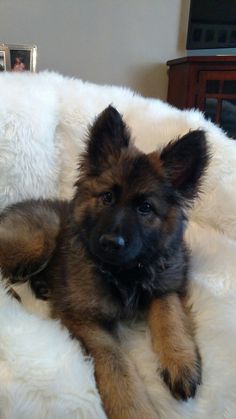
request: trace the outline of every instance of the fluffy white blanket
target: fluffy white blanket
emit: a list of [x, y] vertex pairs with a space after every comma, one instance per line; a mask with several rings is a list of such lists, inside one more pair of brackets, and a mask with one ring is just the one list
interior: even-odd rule
[[[194, 400], [179, 403], [173, 399], [157, 374], [158, 361], [151, 350], [149, 333], [144, 324], [135, 324], [131, 329], [124, 329], [124, 344], [135, 362], [155, 408], [161, 419], [236, 418], [236, 211], [236, 143], [226, 137], [221, 130], [209, 122], [197, 111], [180, 111], [158, 100], [143, 98], [126, 89], [109, 86], [100, 86], [66, 78], [56, 74], [44, 72], [39, 74], [0, 74], [0, 209], [13, 202], [31, 197], [71, 197], [73, 193], [72, 185], [76, 177], [77, 154], [81, 151], [88, 124], [107, 104], [113, 104], [124, 116], [139, 147], [146, 151], [150, 151], [187, 132], [191, 129], [202, 128], [206, 130], [212, 153], [212, 160], [203, 187], [203, 193], [190, 214], [190, 221], [186, 236], [192, 251], [191, 266], [191, 298], [197, 326], [197, 339], [203, 359], [203, 381]], [[26, 286], [20, 288], [24, 306], [9, 297], [0, 284], [0, 419], [105, 418], [94, 380], [92, 360], [84, 357], [79, 344], [71, 340], [66, 330], [62, 330], [59, 323], [49, 319], [47, 304], [34, 300]]]

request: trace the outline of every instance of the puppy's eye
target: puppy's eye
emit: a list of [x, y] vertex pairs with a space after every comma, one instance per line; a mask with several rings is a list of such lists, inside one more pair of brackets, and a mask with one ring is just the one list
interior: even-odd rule
[[145, 201], [143, 202], [142, 203], [138, 205], [137, 210], [141, 215], [146, 215], [150, 214], [153, 210], [153, 208], [151, 204], [149, 202]]
[[112, 204], [114, 199], [113, 193], [110, 191], [106, 191], [108, 192], [103, 193], [101, 197], [102, 199], [103, 204], [106, 205]]

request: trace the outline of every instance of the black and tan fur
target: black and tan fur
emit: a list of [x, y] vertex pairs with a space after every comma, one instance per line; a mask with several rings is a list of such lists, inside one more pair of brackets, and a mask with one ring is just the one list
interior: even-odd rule
[[75, 196], [71, 202], [49, 201], [29, 201], [14, 205], [3, 213], [0, 219], [0, 264], [4, 273], [12, 281], [29, 278], [34, 289], [39, 293], [43, 283], [48, 288], [54, 317], [59, 318], [75, 337], [79, 339], [94, 358], [96, 379], [108, 417], [114, 419], [150, 419], [156, 417], [133, 364], [122, 350], [116, 333], [118, 322], [134, 317], [138, 313], [147, 313], [147, 319], [150, 329], [154, 348], [160, 359], [163, 377], [175, 398], [185, 400], [194, 395], [201, 378], [200, 358], [194, 338], [193, 327], [186, 303], [188, 276], [188, 253], [183, 237], [186, 220], [185, 209], [197, 194], [200, 181], [208, 162], [207, 146], [204, 132], [199, 130], [190, 132], [183, 137], [169, 144], [160, 152], [154, 152], [146, 155], [135, 148], [130, 139], [130, 134], [119, 113], [109, 106], [96, 120], [90, 130], [86, 150], [81, 159], [80, 169]]

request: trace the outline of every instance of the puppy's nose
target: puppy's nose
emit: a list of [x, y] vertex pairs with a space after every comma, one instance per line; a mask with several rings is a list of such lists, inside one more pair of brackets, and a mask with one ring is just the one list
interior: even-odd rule
[[124, 238], [120, 235], [110, 234], [104, 234], [100, 237], [99, 242], [100, 244], [105, 251], [118, 251], [124, 248], [125, 246], [125, 242]]

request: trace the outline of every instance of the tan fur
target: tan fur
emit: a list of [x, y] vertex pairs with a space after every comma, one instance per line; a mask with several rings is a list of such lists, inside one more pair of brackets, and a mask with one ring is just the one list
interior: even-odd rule
[[121, 349], [118, 339], [98, 326], [96, 323], [82, 323], [82, 324], [70, 322], [67, 318], [62, 318], [62, 322], [67, 326], [74, 336], [84, 343], [87, 350], [93, 357], [95, 362], [95, 373], [98, 386], [103, 399], [104, 406], [109, 418], [116, 419], [154, 419], [158, 417], [151, 409], [143, 386], [132, 363], [127, 356]]
[[156, 151], [154, 151], [150, 153], [149, 152], [148, 157], [150, 162], [152, 166], [155, 170], [157, 175], [161, 177], [162, 175], [163, 177], [164, 172], [161, 160], [160, 161], [160, 156], [158, 152]]
[[[148, 322], [151, 332], [153, 348], [159, 357], [162, 371], [168, 374], [168, 383], [175, 394], [175, 386], [181, 383], [185, 389], [186, 394], [190, 393], [190, 389], [192, 382], [198, 375], [198, 364], [199, 360], [196, 345], [192, 337], [193, 333], [193, 329], [190, 318], [186, 314], [184, 310], [180, 298], [175, 294], [171, 294], [159, 299], [154, 300], [151, 304], [148, 315]], [[178, 393], [175, 397], [178, 398]], [[183, 302], [185, 305], [185, 298]]]
[[[6, 275], [21, 265], [29, 265], [36, 262], [40, 263], [45, 262], [45, 259], [49, 258], [55, 248], [56, 244], [55, 240], [59, 232], [60, 226], [60, 219], [55, 212], [49, 208], [39, 206], [33, 214], [29, 214], [20, 208], [16, 208], [14, 214], [5, 216], [4, 212], [0, 220], [0, 265]], [[45, 235], [45, 230], [47, 231], [47, 235]]]

